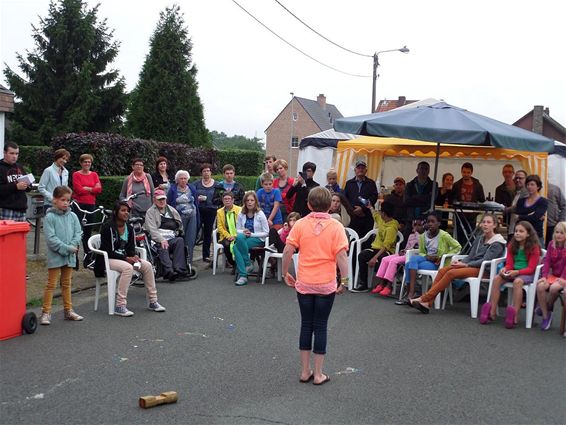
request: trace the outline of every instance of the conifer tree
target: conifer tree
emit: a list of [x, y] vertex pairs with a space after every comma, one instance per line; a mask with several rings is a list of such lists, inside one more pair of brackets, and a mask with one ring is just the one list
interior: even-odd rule
[[196, 79], [197, 69], [192, 62], [192, 42], [188, 35], [188, 31], [178, 5], [175, 5], [160, 13], [160, 19], [150, 41], [150, 49], [143, 66], [137, 86], [131, 94], [127, 118], [127, 129], [132, 136], [160, 141], [183, 143], [193, 146], [211, 146], [211, 139], [205, 126], [203, 108], [198, 93], [198, 84]]
[[124, 81], [116, 69], [107, 69], [117, 56], [119, 43], [112, 40], [113, 31], [109, 30], [105, 20], [98, 21], [98, 6], [89, 10], [83, 0], [51, 0], [47, 17], [40, 20], [39, 27], [32, 26], [35, 49], [25, 55], [17, 54], [19, 66], [25, 77], [19, 75], [7, 66], [4, 72], [9, 86], [16, 96], [12, 135], [15, 141], [25, 144], [46, 144], [55, 135], [66, 132], [96, 131], [101, 132], [116, 131], [121, 127], [127, 101]]

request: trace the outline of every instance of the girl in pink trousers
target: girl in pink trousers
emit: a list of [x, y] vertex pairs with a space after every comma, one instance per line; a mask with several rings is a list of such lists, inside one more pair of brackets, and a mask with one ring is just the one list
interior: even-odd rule
[[[412, 224], [413, 232], [409, 235], [405, 249], [401, 250], [398, 254], [394, 254], [384, 257], [381, 261], [376, 275], [380, 280], [379, 284], [370, 292], [377, 293], [381, 291], [385, 286], [389, 286], [394, 281], [397, 270], [399, 264], [405, 263], [406, 253], [407, 250], [417, 248], [420, 234], [424, 233], [424, 227], [421, 220], [414, 220]], [[408, 304], [407, 298], [396, 302], [398, 305]]]

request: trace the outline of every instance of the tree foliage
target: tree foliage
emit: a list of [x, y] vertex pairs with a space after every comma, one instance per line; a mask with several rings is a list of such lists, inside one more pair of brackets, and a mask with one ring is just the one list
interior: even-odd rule
[[121, 125], [121, 119], [126, 107], [125, 83], [117, 70], [108, 68], [118, 54], [119, 43], [112, 40], [113, 31], [109, 30], [105, 20], [98, 21], [98, 6], [89, 10], [83, 0], [51, 0], [47, 18], [40, 18], [39, 27], [32, 26], [35, 49], [25, 55], [17, 54], [19, 66], [25, 77], [19, 75], [8, 67], [4, 71], [9, 87], [16, 95], [17, 100], [13, 117], [13, 130], [11, 134], [14, 141], [24, 144], [45, 144], [55, 135], [66, 132], [93, 131], [116, 131]]
[[150, 49], [143, 66], [137, 86], [131, 94], [129, 109], [127, 117], [127, 130], [135, 137], [188, 144], [192, 146], [210, 146], [210, 137], [204, 123], [203, 107], [198, 94], [198, 84], [196, 79], [197, 69], [192, 62], [192, 43], [179, 6], [175, 5], [160, 13], [160, 19], [150, 41]]
[[248, 138], [244, 136], [240, 135], [228, 136], [223, 132], [218, 132], [214, 130], [210, 132], [212, 139], [212, 143], [214, 147], [219, 150], [228, 149], [236, 149], [256, 151], [260, 152], [264, 152], [264, 147], [260, 139], [256, 137], [252, 138]]

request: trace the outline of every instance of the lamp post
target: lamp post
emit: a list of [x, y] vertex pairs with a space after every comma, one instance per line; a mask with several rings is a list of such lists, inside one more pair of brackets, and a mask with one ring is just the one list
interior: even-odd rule
[[401, 48], [397, 49], [384, 50], [374, 53], [373, 58], [373, 77], [372, 82], [373, 80], [372, 91], [372, 106], [371, 113], [373, 114], [376, 109], [376, 87], [377, 73], [377, 69], [379, 65], [379, 54], [389, 52], [396, 52], [398, 51], [404, 53], [409, 53], [410, 50], [405, 46]]
[[291, 134], [289, 144], [289, 159], [288, 163], [289, 169], [289, 175], [292, 176], [292, 149], [294, 134], [294, 107], [293, 103], [294, 97], [294, 92], [290, 92], [291, 98]]

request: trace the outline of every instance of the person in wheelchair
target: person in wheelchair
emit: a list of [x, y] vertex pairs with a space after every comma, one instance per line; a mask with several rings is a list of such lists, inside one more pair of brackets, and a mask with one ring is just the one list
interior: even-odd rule
[[144, 227], [148, 231], [151, 238], [157, 245], [158, 254], [163, 270], [163, 278], [173, 281], [178, 277], [187, 275], [187, 269], [184, 245], [182, 220], [176, 209], [169, 206], [166, 201], [166, 195], [163, 190], [159, 189], [155, 191], [153, 205], [147, 210]]
[[[149, 301], [149, 309], [158, 312], [163, 312], [167, 309], [158, 303], [154, 273], [151, 263], [138, 257], [135, 250], [134, 233], [133, 227], [127, 221], [130, 214], [130, 208], [127, 202], [119, 201], [114, 206], [111, 220], [103, 225], [101, 229], [101, 244], [100, 249], [108, 253], [110, 269], [114, 270], [120, 273], [117, 290], [116, 304], [114, 314], [126, 317], [133, 316], [133, 312], [127, 309], [127, 294], [134, 270], [141, 272]], [[95, 268], [104, 267], [103, 256], [97, 256]]]

